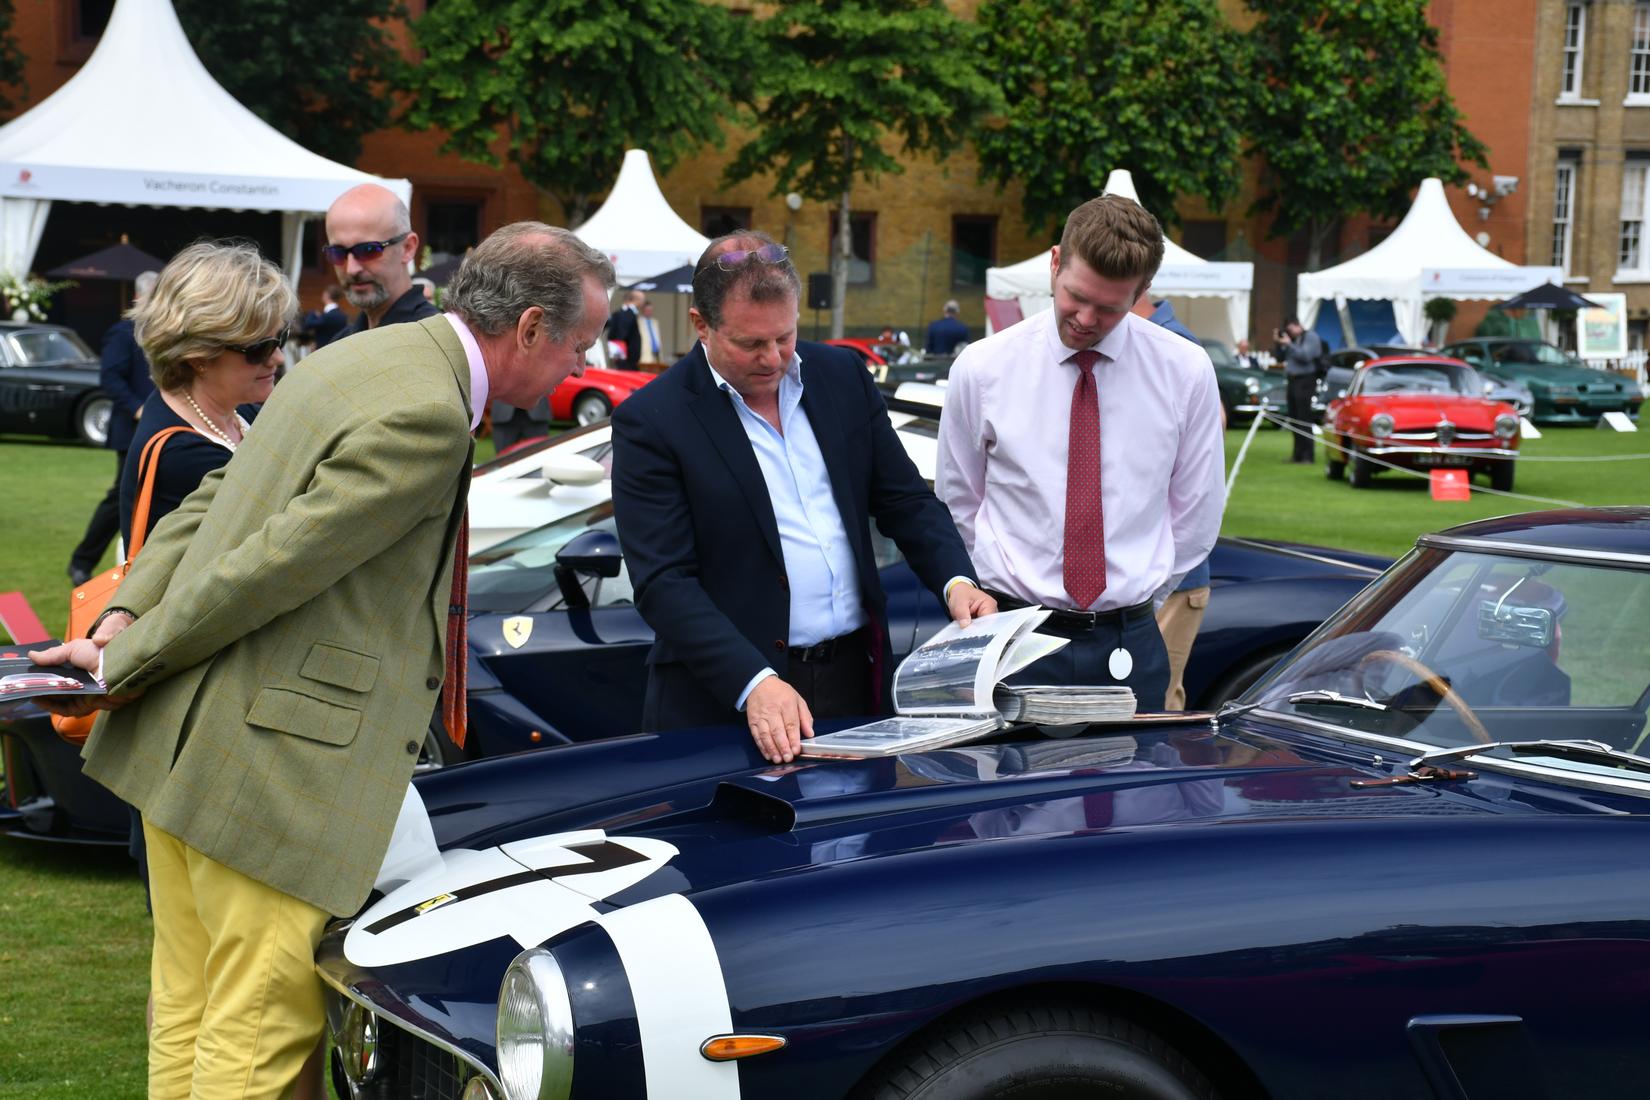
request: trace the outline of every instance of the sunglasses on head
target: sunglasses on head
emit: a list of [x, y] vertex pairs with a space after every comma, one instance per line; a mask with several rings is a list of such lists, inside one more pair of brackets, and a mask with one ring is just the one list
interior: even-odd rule
[[286, 343], [289, 335], [289, 326], [284, 326], [275, 337], [262, 340], [243, 346], [225, 345], [226, 349], [243, 355], [250, 366], [258, 366], [266, 362], [275, 350]]
[[322, 247], [321, 252], [326, 261], [334, 265], [339, 265], [345, 262], [346, 256], [353, 255], [357, 260], [366, 261], [378, 257], [388, 248], [406, 239], [409, 233], [403, 233], [388, 240], [380, 241], [365, 241], [350, 246], [328, 245]]
[[752, 259], [765, 264], [780, 264], [788, 258], [788, 249], [784, 244], [764, 244], [756, 249], [731, 250], [718, 254], [714, 259], [716, 266], [725, 271], [733, 271]]

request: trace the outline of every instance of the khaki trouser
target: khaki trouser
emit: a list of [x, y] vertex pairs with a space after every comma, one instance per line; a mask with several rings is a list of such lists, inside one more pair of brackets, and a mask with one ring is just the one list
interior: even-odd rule
[[149, 1044], [149, 1100], [214, 1100], [243, 1097], [273, 1100], [291, 1095], [304, 1062], [314, 1050], [323, 1025], [322, 987], [314, 969], [314, 953], [329, 915], [321, 909], [276, 890], [211, 859], [146, 821], [144, 825], [154, 917], [154, 942], [151, 971], [154, 1018]]
[[1173, 592], [1155, 614], [1169, 656], [1170, 674], [1164, 709], [1168, 711], [1183, 711], [1186, 701], [1182, 676], [1210, 597], [1210, 587], [1205, 587]]

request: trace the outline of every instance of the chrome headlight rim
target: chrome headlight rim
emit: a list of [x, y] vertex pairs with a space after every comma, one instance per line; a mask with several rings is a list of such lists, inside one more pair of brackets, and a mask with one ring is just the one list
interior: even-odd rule
[[1510, 414], [1501, 414], [1496, 419], [1494, 427], [1494, 433], [1499, 439], [1510, 440], [1518, 433], [1520, 425], [1518, 417]]
[[498, 1077], [507, 1100], [566, 1100], [572, 1084], [574, 1029], [569, 990], [559, 965], [548, 949], [533, 948], [516, 957], [507, 969], [499, 992], [496, 1029]]
[[1395, 420], [1389, 413], [1379, 413], [1370, 419], [1369, 430], [1372, 437], [1384, 439], [1391, 436], [1395, 428]]
[[370, 1083], [378, 1076], [379, 1021], [376, 1013], [357, 1002], [351, 1001], [345, 1010], [337, 1038], [337, 1045], [344, 1075], [356, 1090]]

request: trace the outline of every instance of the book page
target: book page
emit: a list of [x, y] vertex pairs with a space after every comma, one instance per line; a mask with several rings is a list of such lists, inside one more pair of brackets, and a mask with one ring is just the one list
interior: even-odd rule
[[806, 757], [847, 756], [851, 757], [884, 756], [952, 744], [994, 731], [1001, 724], [995, 719], [895, 716], [801, 741], [800, 755]]
[[902, 661], [894, 677], [893, 698], [895, 711], [904, 714], [995, 716], [992, 698], [1005, 648], [1018, 633], [1031, 629], [1050, 614], [1037, 606], [975, 618], [966, 629], [952, 621]]
[[0, 648], [0, 718], [13, 719], [39, 713], [24, 706], [27, 701], [49, 695], [102, 695], [105, 690], [91, 674], [71, 665], [41, 666], [33, 664], [26, 655], [29, 651], [46, 649], [61, 644], [53, 639], [24, 645], [7, 645]]

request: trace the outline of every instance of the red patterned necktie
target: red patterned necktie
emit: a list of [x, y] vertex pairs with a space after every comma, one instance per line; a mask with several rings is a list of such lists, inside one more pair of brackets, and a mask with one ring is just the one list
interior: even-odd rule
[[1090, 608], [1106, 588], [1106, 574], [1101, 494], [1100, 437], [1097, 385], [1092, 371], [1100, 353], [1083, 349], [1070, 358], [1080, 372], [1072, 397], [1069, 432], [1063, 579], [1067, 591], [1079, 611]]
[[467, 730], [467, 572], [468, 516], [466, 507], [455, 541], [454, 564], [448, 614], [445, 657], [445, 670], [442, 693], [442, 718], [449, 737], [458, 748], [464, 748]]

